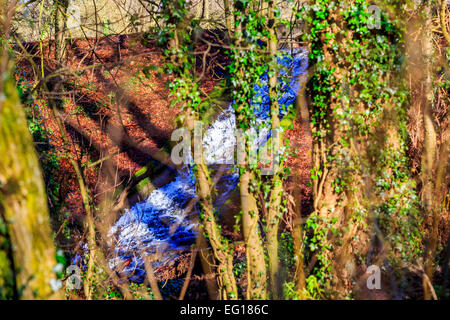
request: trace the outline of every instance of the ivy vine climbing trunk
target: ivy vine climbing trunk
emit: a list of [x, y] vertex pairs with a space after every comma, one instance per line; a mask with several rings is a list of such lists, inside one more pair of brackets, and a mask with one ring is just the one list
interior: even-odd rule
[[[247, 293], [247, 299], [265, 299], [267, 294], [267, 274], [262, 243], [259, 228], [259, 211], [255, 197], [252, 193], [250, 187], [250, 182], [254, 179], [254, 175], [248, 170], [240, 175], [239, 185], [242, 211], [242, 226], [246, 249], [248, 282]], [[241, 169], [245, 169], [242, 165]]]
[[267, 220], [267, 224], [266, 243], [268, 259], [270, 288], [271, 294], [273, 299], [281, 299], [281, 279], [280, 275], [278, 247], [279, 246], [278, 239], [279, 223], [283, 213], [280, 209], [281, 205], [283, 192], [282, 171], [282, 164], [280, 160], [280, 138], [281, 130], [279, 114], [279, 105], [278, 101], [279, 93], [277, 89], [278, 76], [277, 49], [277, 32], [276, 34], [277, 21], [274, 13], [275, 9], [275, 2], [271, 0], [267, 5], [267, 25], [268, 33], [269, 75], [269, 99], [271, 119], [272, 143], [271, 147], [272, 157], [272, 171], [273, 175], [269, 183], [271, 183], [271, 190], [269, 198], [269, 204]]
[[332, 6], [328, 0], [314, 0], [305, 12], [310, 32], [306, 37], [310, 42], [310, 63], [314, 65], [314, 73], [307, 87], [311, 98], [310, 114], [313, 138], [313, 197], [314, 211], [306, 222], [306, 243], [312, 271], [305, 282], [319, 284], [315, 294], [333, 297], [345, 297], [359, 290], [352, 284], [359, 279], [365, 270], [361, 266], [361, 259], [370, 251], [384, 253], [374, 256], [369, 255], [365, 264], [386, 264], [387, 268], [395, 268], [407, 261], [412, 261], [420, 255], [420, 240], [418, 207], [413, 183], [409, 177], [408, 160], [405, 153], [407, 138], [405, 112], [408, 95], [405, 83], [403, 40], [405, 21], [402, 1], [382, 1], [377, 3], [380, 16], [373, 16], [369, 9], [369, 2], [348, 0]]
[[[242, 217], [242, 230], [246, 248], [247, 272], [247, 299], [267, 299], [267, 272], [260, 228], [260, 214], [257, 201], [258, 185], [258, 170], [250, 159], [249, 146], [253, 143], [247, 131], [239, 136], [237, 140], [238, 150], [239, 183]], [[251, 38], [247, 35], [258, 33], [258, 29], [253, 29], [258, 18], [254, 6], [258, 7], [255, 1], [246, 2], [236, 1], [234, 16], [237, 26], [233, 41], [231, 72], [235, 102], [233, 106], [236, 112], [236, 119], [237, 127], [244, 130], [250, 130], [254, 114], [251, 102], [254, 93], [253, 86], [261, 74], [255, 67], [260, 60], [254, 50], [257, 44], [249, 41], [255, 41], [255, 37]], [[241, 152], [244, 158], [239, 159]]]

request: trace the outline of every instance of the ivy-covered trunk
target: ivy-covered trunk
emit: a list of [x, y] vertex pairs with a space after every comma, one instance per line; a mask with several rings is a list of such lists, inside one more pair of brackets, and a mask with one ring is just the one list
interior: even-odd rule
[[240, 1], [235, 1], [234, 19], [237, 26], [234, 36], [231, 55], [232, 61], [229, 67], [233, 89], [234, 107], [236, 114], [236, 127], [244, 131], [237, 138], [238, 151], [239, 185], [241, 204], [241, 212], [242, 230], [246, 248], [247, 272], [247, 299], [266, 299], [268, 294], [267, 287], [267, 271], [262, 237], [260, 227], [260, 213], [257, 200], [261, 184], [260, 174], [256, 164], [250, 161], [250, 147], [253, 142], [249, 133], [255, 116], [252, 101], [254, 93], [254, 85], [265, 70], [260, 65], [263, 56], [258, 52], [259, 47], [258, 40], [261, 39], [258, 11], [253, 8], [258, 7], [255, 1], [246, 2]]
[[271, 187], [267, 220], [267, 224], [266, 243], [268, 259], [270, 288], [273, 299], [280, 299], [282, 294], [281, 287], [280, 266], [278, 250], [279, 243], [278, 240], [279, 223], [282, 217], [283, 213], [281, 209], [282, 197], [284, 192], [282, 178], [283, 176], [281, 159], [280, 148], [280, 138], [281, 130], [279, 114], [280, 107], [278, 101], [279, 93], [277, 89], [278, 76], [277, 49], [278, 42], [276, 29], [278, 17], [275, 16], [276, 5], [274, 1], [267, 2], [267, 18], [268, 47], [269, 71], [269, 97], [271, 120], [272, 141], [271, 150], [273, 156], [271, 165], [273, 175], [269, 181]]
[[337, 297], [344, 297], [356, 292], [353, 282], [358, 281], [369, 265], [385, 266], [389, 269], [415, 257], [420, 253], [420, 234], [418, 230], [417, 203], [413, 184], [408, 175], [406, 148], [405, 108], [408, 101], [408, 93], [405, 88], [403, 43], [404, 21], [402, 14], [403, 1], [382, 1], [375, 7], [365, 0], [348, 0], [337, 3], [326, 0], [314, 0], [306, 11], [306, 18], [309, 25], [310, 60], [314, 73], [308, 87], [311, 100], [310, 113], [313, 138], [313, 197], [314, 211], [306, 222], [307, 246], [312, 271], [307, 279], [307, 287], [314, 288], [315, 294]]

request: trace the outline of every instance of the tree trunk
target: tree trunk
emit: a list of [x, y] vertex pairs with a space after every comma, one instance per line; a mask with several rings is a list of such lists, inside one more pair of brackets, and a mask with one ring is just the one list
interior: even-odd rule
[[262, 243], [259, 227], [259, 211], [257, 205], [256, 199], [253, 194], [248, 188], [253, 176], [250, 171], [247, 171], [240, 175], [240, 192], [242, 211], [242, 223], [244, 240], [246, 245], [246, 251], [248, 275], [247, 299], [267, 299], [267, 281], [266, 268]]
[[280, 129], [279, 109], [277, 83], [278, 78], [277, 65], [277, 41], [276, 26], [274, 12], [275, 1], [269, 1], [268, 6], [269, 55], [268, 59], [272, 60], [269, 67], [271, 69], [269, 83], [269, 96], [271, 113], [272, 147], [272, 153], [273, 157], [272, 162], [273, 171], [272, 184], [272, 189], [270, 195], [270, 204], [268, 212], [266, 240], [267, 248], [269, 271], [269, 277], [271, 293], [273, 299], [281, 299], [281, 280], [279, 266], [278, 241], [278, 234], [279, 224], [282, 214], [280, 209], [281, 201], [284, 190], [281, 174], [282, 166], [278, 152], [280, 148], [279, 133], [275, 132]]
[[[311, 275], [320, 278], [327, 295], [340, 298], [347, 297], [354, 289], [353, 285], [363, 274], [363, 268], [357, 268], [358, 263], [369, 249], [371, 233], [377, 233], [377, 241], [371, 245], [381, 247], [377, 257], [396, 267], [416, 259], [420, 253], [416, 197], [406, 164], [404, 118], [406, 104], [402, 97], [407, 97], [408, 93], [405, 88], [403, 32], [406, 18], [400, 9], [402, 2], [398, 1], [384, 17], [394, 26], [393, 31], [382, 25], [376, 32], [369, 29], [355, 31], [352, 15], [355, 9], [367, 10], [369, 2], [342, 1], [333, 9], [323, 7], [320, 1], [314, 1], [318, 11], [311, 12], [311, 44], [310, 63], [315, 65], [315, 71], [308, 84], [311, 96], [310, 114], [313, 138], [313, 212], [308, 219], [308, 243], [312, 257], [310, 264]], [[381, 34], [389, 44], [381, 52], [376, 48]], [[383, 54], [390, 59], [379, 59]], [[389, 243], [380, 239], [390, 239]]]
[[67, 11], [69, 3], [69, 0], [54, 0], [54, 7], [55, 13], [54, 13], [55, 41], [55, 59], [58, 63], [62, 63], [65, 57], [66, 53], [66, 39], [67, 17]]
[[[186, 110], [186, 122], [189, 132], [197, 130], [201, 132], [194, 132], [192, 148], [196, 148], [196, 143], [200, 143], [199, 150], [199, 156], [194, 150], [194, 157], [197, 167], [195, 172], [195, 176], [197, 181], [197, 192], [199, 199], [201, 222], [201, 226], [204, 230], [206, 238], [211, 246], [216, 266], [218, 287], [221, 298], [225, 300], [238, 298], [236, 281], [233, 272], [233, 259], [231, 247], [227, 240], [221, 236], [214, 214], [212, 196], [212, 190], [210, 173], [205, 163], [203, 155], [203, 147], [201, 143], [201, 139], [196, 139], [200, 133], [201, 136], [203, 130], [199, 130], [201, 128], [194, 125], [194, 118], [191, 114], [192, 110]], [[203, 233], [203, 230], [198, 231]]]
[[[432, 107], [434, 100], [431, 59], [433, 55], [432, 30], [432, 10], [430, 0], [425, 7], [424, 17], [425, 21], [424, 26], [425, 30], [425, 34], [423, 38], [423, 55], [425, 67], [425, 82], [423, 96], [423, 105], [422, 110], [424, 137], [421, 167], [422, 191], [422, 199], [425, 212], [425, 220], [430, 227], [428, 241], [425, 253], [425, 272], [431, 282], [433, 281], [433, 265], [438, 236], [438, 211], [433, 205], [434, 188], [433, 181], [433, 167], [436, 160], [436, 133], [433, 118]], [[424, 278], [424, 299], [431, 299], [431, 294], [429, 286]]]
[[225, 23], [227, 31], [228, 39], [231, 39], [231, 35], [233, 31], [232, 24], [233, 24], [232, 22], [231, 7], [230, 0], [224, 0], [224, 7]]
[[[1, 106], [0, 117], [0, 153], [2, 157], [0, 164], [0, 218], [6, 226], [8, 236], [11, 242], [10, 254], [6, 255], [0, 248], [0, 266], [3, 270], [8, 269], [14, 274], [17, 297], [25, 299], [46, 299], [59, 297], [52, 288], [51, 281], [56, 281], [56, 276], [52, 269], [56, 266], [55, 251], [51, 236], [50, 220], [42, 174], [31, 136], [28, 130], [24, 111], [20, 103], [13, 76], [9, 76], [4, 85], [4, 97], [0, 102]], [[2, 278], [0, 283], [11, 282], [8, 278]], [[0, 271], [0, 276], [5, 277], [5, 272]]]
[[[247, 273], [247, 291], [246, 295], [247, 299], [267, 299], [267, 273], [262, 240], [259, 224], [260, 220], [256, 197], [257, 191], [252, 184], [256, 178], [256, 174], [250, 166], [249, 161], [248, 146], [250, 145], [248, 139], [245, 134], [237, 136], [238, 156], [239, 168], [240, 172], [239, 179], [239, 184], [242, 214], [242, 228], [246, 249]], [[236, 122], [238, 128], [249, 128], [250, 125], [249, 120], [245, 115], [244, 108], [251, 108], [250, 101], [251, 97], [247, 95], [246, 99], [233, 107], [237, 110], [237, 117]], [[242, 35], [242, 31], [246, 26], [241, 19], [235, 34], [239, 36], [233, 40], [236, 48], [247, 48], [247, 44]], [[236, 70], [234, 76], [244, 79], [250, 79], [245, 65], [240, 65], [236, 60]], [[241, 9], [241, 13], [245, 15], [248, 13], [248, 7]], [[240, 84], [236, 84], [235, 91], [243, 90]], [[241, 153], [245, 154], [246, 159], [239, 159]], [[255, 0], [247, 6], [253, 6], [257, 5]]]

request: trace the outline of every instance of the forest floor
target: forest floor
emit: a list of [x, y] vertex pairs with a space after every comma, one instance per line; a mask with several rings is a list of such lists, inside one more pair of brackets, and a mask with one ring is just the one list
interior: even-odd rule
[[[163, 147], [174, 129], [174, 121], [181, 111], [169, 104], [169, 92], [165, 85], [167, 75], [159, 76], [156, 71], [147, 67], [151, 65], [158, 67], [162, 66], [162, 55], [160, 49], [133, 36], [110, 36], [99, 40], [73, 40], [68, 48], [66, 62], [73, 74], [64, 79], [66, 94], [62, 102], [64, 107], [61, 111], [69, 134], [69, 151], [85, 170], [86, 179], [95, 202], [99, 203], [106, 188], [115, 188], [128, 182], [132, 176], [150, 161], [151, 155]], [[64, 206], [70, 225], [83, 218], [84, 213], [79, 186], [56, 122], [47, 103], [43, 100], [36, 100], [34, 112], [38, 112], [44, 127], [51, 132], [50, 142], [58, 156], [59, 172], [54, 173], [60, 185], [60, 198], [64, 200]], [[312, 139], [308, 125], [298, 119], [287, 135], [292, 153], [286, 163], [293, 172], [286, 182], [286, 189], [291, 196], [291, 204], [301, 205], [303, 216], [310, 212], [310, 191], [311, 147]], [[36, 85], [35, 78], [30, 62], [25, 59], [18, 61], [17, 76], [22, 78], [32, 86]], [[109, 175], [114, 177], [114, 181], [107, 184], [102, 173], [106, 169], [100, 164], [93, 167], [91, 162], [109, 155], [113, 155], [108, 161], [113, 164], [108, 169]], [[46, 74], [55, 71], [55, 63], [47, 44], [44, 44], [42, 55], [44, 59], [43, 63]], [[165, 270], [166, 278], [173, 278], [187, 271], [189, 253], [175, 268], [180, 270]], [[201, 90], [207, 94], [220, 79], [211, 75], [202, 81]], [[38, 43], [29, 43], [29, 50], [35, 54], [33, 60], [36, 65], [40, 65], [40, 52]], [[193, 299], [199, 298], [195, 280], [203, 280], [194, 273], [192, 287], [188, 293]], [[288, 215], [285, 219], [284, 227], [291, 228], [292, 220]], [[74, 242], [81, 241], [81, 233]]]

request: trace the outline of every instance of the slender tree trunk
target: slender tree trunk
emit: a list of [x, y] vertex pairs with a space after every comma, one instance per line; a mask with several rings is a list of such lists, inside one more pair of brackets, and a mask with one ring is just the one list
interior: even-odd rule
[[197, 175], [199, 188], [198, 193], [203, 216], [203, 224], [202, 224], [212, 249], [217, 266], [219, 290], [221, 291], [221, 296], [223, 300], [233, 299], [237, 299], [237, 287], [235, 278], [233, 272], [233, 261], [232, 252], [228, 240], [224, 243], [218, 227], [213, 213], [213, 209], [211, 197], [211, 191], [206, 166], [203, 164], [199, 166], [199, 171]]
[[440, 23], [443, 35], [447, 42], [447, 45], [450, 46], [450, 37], [449, 33], [447, 29], [448, 19], [446, 18], [447, 12], [446, 14], [448, 1], [446, 0], [441, 0], [440, 18]]
[[[205, 235], [211, 246], [217, 271], [218, 288], [222, 299], [226, 300], [231, 299], [237, 299], [237, 287], [235, 278], [233, 272], [233, 258], [230, 245], [227, 240], [222, 237], [215, 218], [213, 209], [211, 180], [209, 171], [204, 160], [202, 145], [200, 145], [200, 157], [194, 154], [194, 158], [200, 163], [196, 163], [197, 167], [195, 174], [197, 182], [197, 192], [199, 199], [201, 214], [201, 225], [204, 230]], [[189, 132], [193, 132], [200, 129], [195, 127], [194, 123], [194, 119], [199, 117], [192, 117], [191, 110], [187, 110], [186, 121]], [[195, 143], [202, 143], [194, 139], [198, 134], [194, 133], [192, 146], [196, 148]], [[201, 134], [202, 130], [198, 133]]]
[[224, 0], [224, 5], [225, 23], [226, 27], [228, 36], [228, 39], [231, 39], [231, 35], [233, 31], [233, 29], [232, 24], [233, 24], [232, 20], [231, 9], [231, 5], [230, 0]]
[[254, 177], [250, 171], [247, 171], [240, 175], [240, 192], [242, 211], [242, 220], [243, 234], [246, 246], [247, 265], [248, 273], [247, 299], [267, 299], [267, 274], [261, 237], [259, 229], [259, 211], [257, 205], [256, 198], [250, 190], [250, 183], [253, 178]]
[[268, 7], [269, 55], [268, 59], [272, 59], [270, 65], [269, 96], [271, 112], [272, 150], [273, 159], [272, 164], [273, 169], [272, 188], [269, 200], [270, 204], [268, 212], [266, 240], [267, 248], [269, 271], [269, 277], [271, 293], [273, 299], [280, 299], [282, 290], [281, 285], [281, 280], [279, 267], [278, 238], [279, 222], [282, 216], [282, 212], [280, 209], [281, 201], [284, 190], [281, 176], [282, 166], [279, 162], [280, 161], [278, 152], [280, 143], [279, 134], [275, 132], [280, 129], [279, 109], [277, 85], [278, 72], [277, 71], [277, 41], [276, 26], [274, 12], [275, 1], [268, 1]]
[[[297, 293], [300, 298], [303, 298], [304, 294], [304, 290], [306, 286], [305, 272], [304, 267], [303, 244], [303, 238], [302, 229], [300, 204], [296, 204], [296, 215], [293, 221], [293, 236], [295, 260], [296, 269], [296, 287]], [[296, 197], [297, 201], [300, 201], [300, 197]]]
[[221, 296], [221, 292], [220, 291], [217, 283], [217, 279], [215, 275], [214, 265], [215, 263], [213, 254], [211, 252], [210, 248], [203, 232], [200, 231], [197, 236], [198, 249], [200, 256], [200, 260], [203, 272], [205, 279], [207, 289], [210, 300], [220, 300]]
[[55, 59], [58, 63], [62, 63], [65, 58], [66, 52], [66, 38], [67, 16], [67, 11], [69, 3], [69, 0], [54, 0], [54, 7], [55, 13], [54, 13], [55, 43]]
[[[297, 293], [300, 298], [304, 298], [304, 290], [306, 287], [304, 259], [303, 250], [304, 252], [303, 238], [302, 215], [301, 194], [299, 189], [297, 187], [294, 192], [295, 208], [295, 216], [293, 222], [293, 239], [296, 265], [297, 285]], [[301, 121], [301, 127], [307, 135], [311, 135], [311, 131], [308, 107], [305, 94], [306, 84], [306, 79], [302, 84], [302, 86], [296, 100], [297, 113], [300, 117]], [[296, 184], [300, 184], [300, 178], [297, 172], [296, 180]]]
[[[432, 67], [431, 60], [433, 55], [432, 30], [432, 21], [431, 23], [432, 13], [431, 3], [429, 0], [425, 7], [424, 19], [425, 35], [423, 39], [424, 61], [426, 70], [423, 103], [422, 111], [423, 121], [424, 137], [421, 168], [422, 190], [422, 198], [426, 219], [430, 226], [428, 242], [425, 253], [425, 272], [431, 282], [433, 281], [433, 263], [437, 245], [438, 233], [438, 211], [433, 205], [433, 168], [436, 158], [436, 133], [433, 120], [432, 107], [434, 100], [432, 73]], [[430, 289], [424, 278], [424, 299], [430, 299]]]
[[[267, 272], [264, 254], [264, 249], [260, 232], [259, 222], [260, 220], [255, 191], [251, 185], [255, 180], [255, 174], [248, 164], [248, 153], [246, 161], [238, 161], [240, 170], [239, 183], [240, 194], [242, 214], [242, 229], [246, 248], [247, 272], [247, 299], [267, 299]], [[235, 33], [241, 36], [234, 39], [236, 48], [245, 48], [247, 44], [242, 38], [242, 31], [245, 27], [241, 20]], [[247, 151], [247, 137], [243, 136], [237, 137], [237, 145]], [[237, 121], [237, 126], [244, 125], [244, 127], [248, 126], [247, 120], [241, 112], [238, 112]], [[246, 74], [245, 66], [237, 65], [236, 75], [240, 75], [241, 79], [245, 79]], [[251, 104], [247, 100], [236, 107], [240, 111], [247, 106]], [[244, 9], [243, 13], [247, 14], [247, 9]], [[249, 6], [256, 5], [253, 1]], [[236, 89], [241, 91], [241, 88]]]

